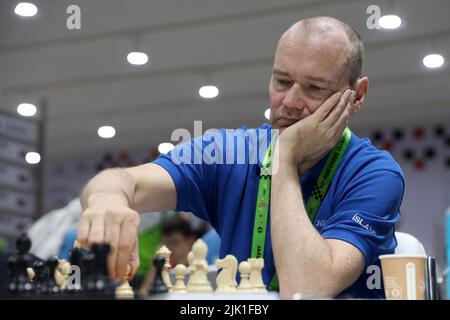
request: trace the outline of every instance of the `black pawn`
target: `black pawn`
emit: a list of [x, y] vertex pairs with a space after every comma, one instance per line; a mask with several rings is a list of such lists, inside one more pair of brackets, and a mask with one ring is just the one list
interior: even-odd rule
[[50, 257], [46, 262], [46, 264], [48, 268], [49, 275], [47, 285], [47, 292], [51, 294], [55, 294], [59, 292], [60, 291], [55, 279], [55, 271], [59, 263], [57, 257]]
[[157, 255], [153, 260], [153, 265], [156, 271], [155, 276], [155, 278], [149, 291], [149, 295], [162, 294], [167, 293], [168, 289], [162, 278], [162, 273], [165, 262], [165, 258], [161, 256]]

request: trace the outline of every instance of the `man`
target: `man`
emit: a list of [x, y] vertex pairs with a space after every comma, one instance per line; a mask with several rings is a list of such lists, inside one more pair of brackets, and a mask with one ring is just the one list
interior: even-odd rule
[[195, 234], [191, 227], [190, 223], [185, 219], [179, 216], [175, 216], [170, 218], [162, 224], [162, 243], [172, 252], [170, 262], [173, 268], [178, 264], [183, 264], [187, 266], [188, 264], [187, 256], [193, 245], [196, 239]]
[[[161, 156], [153, 163], [127, 169], [117, 169], [106, 171], [92, 179], [83, 191], [82, 202], [85, 209], [78, 232], [79, 240], [86, 246], [95, 242], [110, 242], [113, 249], [109, 260], [111, 277], [122, 277], [128, 262], [134, 271], [138, 262], [135, 254], [137, 229], [139, 224], [138, 211], [165, 210], [181, 210], [194, 212], [199, 217], [209, 221], [221, 236], [221, 255], [234, 254], [240, 262], [252, 256], [264, 257], [263, 279], [267, 286], [279, 287], [281, 298], [290, 298], [297, 292], [322, 296], [350, 295], [357, 297], [382, 297], [382, 290], [372, 290], [366, 284], [366, 267], [377, 263], [379, 254], [392, 253], [396, 245], [394, 226], [399, 217], [399, 209], [403, 195], [404, 181], [401, 170], [388, 153], [379, 151], [367, 140], [360, 139], [346, 128], [350, 115], [360, 109], [368, 89], [368, 78], [361, 76], [363, 45], [357, 33], [345, 23], [329, 17], [316, 17], [298, 22], [288, 29], [278, 43], [269, 88], [272, 128], [279, 129], [279, 137], [262, 137], [258, 134], [270, 128], [267, 124], [256, 129], [257, 135], [249, 136], [246, 129], [230, 133], [225, 130], [196, 139], [174, 149], [171, 155]], [[266, 138], [270, 141], [276, 141], [265, 160], [252, 163], [246, 161], [231, 165], [208, 161], [200, 164], [180, 163], [172, 155], [180, 153], [180, 149], [205, 151], [212, 145], [225, 159], [233, 149], [227, 147], [230, 141], [245, 142], [245, 152], [252, 152]], [[267, 200], [270, 192], [270, 218]], [[271, 163], [275, 170], [270, 174]]]

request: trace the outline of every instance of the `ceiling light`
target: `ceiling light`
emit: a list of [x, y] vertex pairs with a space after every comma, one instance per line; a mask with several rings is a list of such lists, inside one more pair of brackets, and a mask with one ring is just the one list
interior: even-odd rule
[[116, 132], [115, 131], [114, 127], [110, 126], [103, 126], [98, 129], [98, 135], [102, 138], [108, 139], [114, 137]]
[[40, 162], [41, 158], [40, 154], [36, 152], [29, 152], [25, 155], [25, 159], [27, 163], [32, 164], [38, 164]]
[[25, 117], [31, 117], [35, 115], [37, 110], [36, 106], [30, 103], [20, 103], [17, 108], [17, 112], [21, 115]]
[[172, 150], [174, 149], [174, 145], [171, 143], [160, 143], [158, 147], [158, 151], [162, 154], [166, 154]]
[[383, 15], [379, 20], [379, 24], [383, 29], [387, 29], [391, 30], [396, 29], [400, 27], [402, 22], [400, 17], [396, 15]]
[[445, 61], [443, 56], [439, 54], [429, 54], [423, 58], [423, 63], [426, 67], [432, 69], [439, 68], [444, 64], [444, 60]]
[[14, 11], [17, 15], [25, 17], [31, 17], [36, 15], [38, 11], [38, 10], [37, 6], [32, 3], [26, 2], [20, 2], [22, 3], [18, 3], [15, 8]]
[[219, 89], [215, 86], [211, 85], [206, 85], [208, 86], [202, 86], [199, 90], [199, 95], [204, 98], [207, 99], [209, 99], [217, 97], [219, 93]]
[[147, 54], [143, 52], [139, 52], [136, 51], [128, 53], [127, 57], [127, 61], [131, 64], [136, 65], [143, 65], [147, 63], [149, 59]]
[[265, 110], [264, 115], [267, 120], [270, 120], [270, 108], [269, 108]]

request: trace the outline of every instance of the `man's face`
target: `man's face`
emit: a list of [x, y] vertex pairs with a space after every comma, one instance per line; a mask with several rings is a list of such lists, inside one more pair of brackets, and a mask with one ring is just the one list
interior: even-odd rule
[[186, 264], [187, 262], [187, 256], [192, 246], [194, 241], [194, 237], [188, 237], [184, 236], [181, 232], [174, 232], [169, 235], [163, 235], [162, 240], [163, 244], [172, 252], [171, 257], [171, 262], [174, 266], [179, 263]]
[[283, 37], [277, 48], [269, 89], [271, 114], [270, 119], [273, 128], [282, 130], [287, 127], [315, 112], [331, 95], [338, 91], [344, 91], [349, 87], [348, 83], [350, 75], [347, 61], [349, 53], [348, 47], [342, 43], [348, 43], [346, 38], [341, 39], [337, 36], [331, 37], [303, 36], [298, 35]]

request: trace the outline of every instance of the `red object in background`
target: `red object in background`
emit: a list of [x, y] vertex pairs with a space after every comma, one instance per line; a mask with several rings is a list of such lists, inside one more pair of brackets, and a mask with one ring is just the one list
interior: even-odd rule
[[414, 168], [418, 171], [419, 171], [423, 170], [425, 166], [425, 162], [423, 160], [419, 159], [418, 159], [416, 160], [415, 160], [414, 164]]
[[153, 148], [150, 153], [150, 157], [151, 161], [157, 158], [160, 154], [157, 148]]
[[136, 165], [135, 161], [131, 160], [129, 156], [128, 151], [121, 151], [119, 155], [119, 157], [120, 161], [128, 167], [134, 166]]
[[416, 140], [420, 140], [420, 139], [424, 138], [425, 134], [425, 130], [421, 127], [415, 127], [413, 131], [413, 135]]
[[389, 141], [384, 141], [383, 144], [383, 149], [389, 152], [392, 152], [393, 148], [393, 144]]

